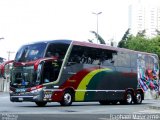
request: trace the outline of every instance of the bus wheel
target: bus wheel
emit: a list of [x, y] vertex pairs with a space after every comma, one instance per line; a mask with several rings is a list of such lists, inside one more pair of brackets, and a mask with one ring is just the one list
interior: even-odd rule
[[35, 102], [37, 106], [42, 107], [43, 107], [48, 103], [46, 102]]
[[110, 102], [106, 100], [102, 100], [98, 102], [102, 105], [109, 105], [110, 103]]
[[60, 101], [60, 104], [63, 106], [70, 106], [72, 104], [73, 98], [73, 94], [69, 91], [65, 91], [65, 92], [63, 96], [62, 101]]
[[128, 91], [126, 95], [126, 101], [125, 99], [126, 104], [132, 104], [133, 99], [132, 92]]
[[142, 102], [142, 94], [139, 92], [137, 92], [136, 97], [134, 102], [136, 103], [134, 104], [141, 104]]

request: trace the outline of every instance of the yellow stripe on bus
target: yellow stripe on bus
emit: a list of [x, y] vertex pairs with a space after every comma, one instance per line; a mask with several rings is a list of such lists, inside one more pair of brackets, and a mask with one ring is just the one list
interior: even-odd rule
[[106, 69], [101, 69], [95, 70], [89, 73], [83, 78], [78, 87], [75, 94], [75, 100], [78, 101], [83, 101], [84, 99], [85, 93], [87, 88], [86, 87], [89, 83], [90, 81], [97, 73], [108, 70], [112, 70], [108, 68], [104, 68]]

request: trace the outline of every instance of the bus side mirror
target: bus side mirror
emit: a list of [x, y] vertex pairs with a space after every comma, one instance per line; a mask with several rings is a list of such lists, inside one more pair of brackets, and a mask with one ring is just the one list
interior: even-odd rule
[[2, 67], [0, 65], [0, 77], [4, 77], [2, 78], [6, 79], [4, 72]]
[[6, 79], [5, 72], [5, 66], [10, 64], [11, 63], [15, 62], [12, 60], [9, 61], [7, 61], [1, 64], [0, 65], [0, 77], [4, 77], [2, 78]]

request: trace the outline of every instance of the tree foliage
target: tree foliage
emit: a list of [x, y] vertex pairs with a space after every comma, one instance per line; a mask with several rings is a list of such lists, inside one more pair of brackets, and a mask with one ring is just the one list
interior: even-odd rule
[[125, 47], [125, 46], [130, 34], [130, 29], [129, 27], [123, 36], [122, 39], [118, 44], [118, 47], [123, 48], [121, 47]]
[[[160, 36], [157, 36], [153, 38], [146, 38], [146, 36], [144, 36], [145, 31], [142, 32], [144, 33], [137, 33], [137, 35], [136, 36], [130, 35], [129, 36], [125, 42], [126, 43], [122, 46], [121, 47], [133, 50], [145, 52], [158, 54], [157, 55], [159, 56], [160, 59]], [[120, 43], [122, 41], [121, 39]]]
[[156, 28], [157, 35], [160, 35], [160, 31], [157, 29]]
[[[98, 34], [94, 31], [89, 31], [92, 33], [97, 37], [98, 37], [98, 42], [99, 40], [100, 44], [106, 44], [104, 39]], [[91, 42], [90, 40], [89, 42]]]
[[136, 36], [139, 37], [137, 36], [144, 37], [145, 37], [146, 32], [145, 28], [144, 30], [138, 32]]

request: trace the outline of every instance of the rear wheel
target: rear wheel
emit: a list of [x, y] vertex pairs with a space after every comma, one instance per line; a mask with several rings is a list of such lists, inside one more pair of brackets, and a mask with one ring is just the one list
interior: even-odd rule
[[132, 104], [133, 99], [132, 92], [128, 91], [126, 97], [126, 101], [125, 99], [126, 103], [127, 104]]
[[136, 103], [134, 104], [141, 104], [142, 102], [142, 94], [139, 92], [137, 92], [136, 97], [134, 102]]
[[132, 104], [133, 99], [132, 92], [131, 91], [127, 91], [126, 95], [124, 100], [119, 103], [123, 104]]
[[72, 104], [73, 98], [73, 93], [70, 91], [65, 91], [63, 97], [61, 102], [60, 100], [60, 104], [63, 106], [70, 106]]
[[42, 107], [46, 106], [47, 102], [35, 102], [38, 107]]

